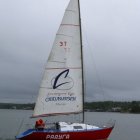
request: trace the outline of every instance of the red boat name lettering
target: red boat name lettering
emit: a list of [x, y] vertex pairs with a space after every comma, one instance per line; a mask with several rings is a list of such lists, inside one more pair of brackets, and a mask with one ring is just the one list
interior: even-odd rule
[[70, 137], [70, 135], [68, 134], [64, 134], [62, 135], [47, 135], [46, 138], [48, 140], [48, 139], [51, 140], [56, 140], [59, 139], [57, 140], [69, 139]]

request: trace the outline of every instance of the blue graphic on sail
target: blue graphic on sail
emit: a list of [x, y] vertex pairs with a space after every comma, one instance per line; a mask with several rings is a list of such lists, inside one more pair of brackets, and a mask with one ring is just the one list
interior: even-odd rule
[[68, 76], [69, 72], [69, 69], [65, 70], [60, 73], [54, 78], [52, 80], [52, 85], [53, 89], [64, 90], [68, 90], [72, 88], [74, 84], [73, 79], [72, 78]]

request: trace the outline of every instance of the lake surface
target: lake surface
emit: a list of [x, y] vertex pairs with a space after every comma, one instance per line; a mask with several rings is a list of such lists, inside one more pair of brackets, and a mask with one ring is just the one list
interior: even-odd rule
[[[90, 124], [94, 124], [99, 125], [105, 124], [112, 119], [112, 120], [116, 120], [115, 128], [114, 129], [109, 138], [109, 140], [140, 140], [140, 115], [138, 114], [131, 114], [113, 113], [95, 112], [86, 112], [85, 117], [86, 115], [86, 122]], [[4, 110], [0, 109], [0, 140], [13, 140], [17, 134], [31, 127], [31, 123], [33, 125], [36, 119], [30, 119], [28, 118], [32, 115], [32, 111], [24, 110]], [[56, 117], [51, 117], [53, 118], [47, 118], [48, 122], [51, 121], [53, 122], [54, 120], [56, 123]], [[66, 117], [62, 116], [62, 117], [57, 118], [57, 120], [64, 121]], [[76, 120], [81, 119], [77, 117], [79, 116], [73, 116], [72, 121], [76, 119]]]

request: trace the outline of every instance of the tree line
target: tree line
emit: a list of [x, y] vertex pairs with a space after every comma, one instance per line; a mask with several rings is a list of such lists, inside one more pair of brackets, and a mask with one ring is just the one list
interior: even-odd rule
[[0, 103], [0, 109], [20, 109], [29, 110], [33, 110], [35, 105], [35, 103], [22, 104], [12, 103]]
[[136, 113], [140, 113], [140, 101], [124, 102], [116, 102], [110, 101], [107, 101], [103, 102], [95, 102], [85, 103], [85, 109], [91, 111], [97, 111], [112, 112], [121, 112]]
[[[121, 112], [136, 113], [140, 113], [140, 101], [124, 102], [116, 102], [110, 101], [107, 101], [103, 102], [86, 102], [84, 105], [84, 109], [87, 111], [94, 111], [111, 112]], [[35, 105], [35, 103], [22, 104], [10, 103], [0, 103], [0, 109], [18, 109], [29, 110], [33, 110]]]

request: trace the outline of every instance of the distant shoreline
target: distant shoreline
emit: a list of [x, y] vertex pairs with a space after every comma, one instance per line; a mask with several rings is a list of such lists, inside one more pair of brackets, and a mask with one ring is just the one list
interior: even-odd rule
[[[129, 113], [138, 113], [139, 115], [140, 111], [140, 101], [124, 102], [116, 102], [110, 101], [107, 101], [103, 102], [86, 102], [84, 105], [84, 110], [90, 112], [112, 112]], [[35, 106], [35, 103], [27, 103], [23, 104], [15, 103], [0, 103], [0, 109], [6, 109], [23, 110], [33, 110]]]
[[107, 101], [103, 102], [93, 102], [87, 103], [89, 102], [85, 103], [84, 107], [85, 105], [85, 110], [90, 112], [94, 111], [95, 112], [113, 112], [128, 113], [135, 113], [139, 114], [140, 112], [140, 101], [123, 102], [113, 101], [115, 102], [111, 101]]
[[27, 103], [23, 104], [13, 103], [0, 103], [0, 109], [13, 109], [17, 110], [15, 109], [20, 110], [33, 110], [35, 105], [35, 103]]

